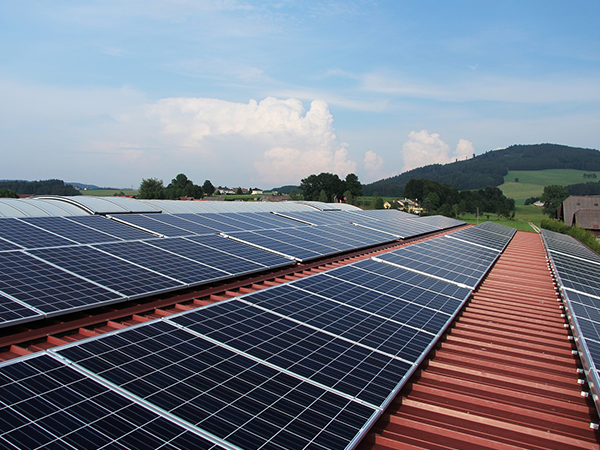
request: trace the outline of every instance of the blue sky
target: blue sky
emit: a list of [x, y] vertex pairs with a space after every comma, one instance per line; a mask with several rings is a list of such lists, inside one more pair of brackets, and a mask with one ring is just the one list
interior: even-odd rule
[[600, 1], [569, 1], [314, 1], [175, 0], [32, 1], [3, 1], [0, 19], [0, 146], [3, 156], [0, 179], [59, 179], [116, 187], [137, 187], [143, 178], [157, 177], [167, 183], [180, 172], [199, 184], [208, 178], [216, 185], [268, 188], [285, 184], [297, 184], [310, 173], [331, 172], [343, 176], [353, 171], [366, 183], [429, 163], [443, 163], [515, 144], [549, 142], [600, 149]]

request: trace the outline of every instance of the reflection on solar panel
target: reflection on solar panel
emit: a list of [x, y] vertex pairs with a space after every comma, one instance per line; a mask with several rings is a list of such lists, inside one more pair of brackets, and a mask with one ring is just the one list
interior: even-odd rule
[[0, 291], [47, 314], [85, 308], [108, 302], [122, 301], [124, 297], [50, 265], [22, 252], [5, 252], [0, 255]]
[[428, 216], [420, 217], [414, 216], [414, 220], [416, 220], [419, 222], [428, 224], [436, 227], [439, 229], [446, 229], [466, 224], [465, 222], [451, 218], [446, 217], [438, 215], [433, 216]]
[[0, 219], [0, 235], [4, 239], [17, 245], [28, 249], [46, 247], [68, 245], [72, 245], [76, 242], [61, 237], [49, 232], [37, 228], [26, 223], [19, 219], [13, 218]]
[[542, 236], [561, 289], [567, 314], [588, 382], [589, 386], [596, 408], [600, 413], [600, 376], [598, 370], [600, 363], [600, 257], [596, 254], [574, 239], [568, 236], [542, 229]]
[[[118, 215], [112, 216], [113, 220], [141, 228], [142, 229], [155, 234], [164, 236], [173, 237], [193, 235], [194, 233], [185, 229], [160, 221], [160, 215], [126, 214], [128, 215]], [[157, 216], [156, 219], [153, 217]]]
[[[384, 325], [384, 320], [371, 317], [363, 313], [363, 319], [370, 319], [368, 326], [379, 325], [379, 331], [371, 330], [371, 336], [362, 335], [360, 346], [348, 338], [360, 336], [364, 329], [352, 332], [351, 328], [364, 326], [368, 324], [347, 322], [346, 339], [322, 331], [243, 303], [239, 301], [223, 302], [205, 310], [172, 318], [174, 322], [231, 347], [312, 381], [360, 399], [376, 406], [380, 406], [410, 369], [411, 364], [392, 357], [406, 347], [412, 346], [419, 355], [431, 340], [426, 337], [419, 339], [419, 331]], [[271, 298], [290, 294], [290, 289], [297, 296], [311, 296], [292, 288], [253, 293], [247, 296], [248, 300]], [[385, 350], [392, 350], [394, 355], [384, 354]]]
[[344, 449], [354, 440], [376, 411], [366, 406], [253, 360], [165, 322], [155, 322], [143, 326], [125, 329], [118, 333], [57, 350], [58, 354], [82, 366], [155, 406], [232, 444], [245, 448], [298, 449], [306, 448], [325, 449]]
[[552, 253], [552, 259], [556, 268], [561, 284], [565, 287], [569, 288], [592, 295], [600, 297], [600, 263], [598, 263], [557, 253]]
[[255, 271], [264, 269], [264, 265], [226, 253], [216, 249], [201, 245], [189, 239], [179, 238], [170, 238], [150, 241], [151, 245], [195, 261], [201, 262], [206, 265], [216, 268], [231, 275], [236, 274], [250, 273]]
[[0, 327], [16, 324], [28, 320], [42, 317], [41, 313], [35, 311], [12, 299], [7, 296], [0, 293]]
[[378, 260], [449, 281], [465, 285], [473, 289], [480, 281], [498, 255], [498, 252], [464, 242], [441, 238], [411, 245], [379, 256]]
[[67, 220], [65, 217], [39, 217], [33, 218], [20, 219], [29, 224], [71, 240], [81, 244], [85, 244], [120, 241], [121, 239], [97, 230], [79, 224], [79, 222]]
[[241, 242], [281, 254], [295, 259], [301, 261], [316, 258], [325, 254], [332, 253], [331, 247], [326, 249], [326, 253], [322, 253], [324, 246], [316, 246], [309, 248], [302, 247], [303, 242], [297, 242], [291, 243], [286, 240], [287, 236], [277, 230], [261, 230], [263, 231], [245, 232], [240, 232], [228, 233], [228, 236]]
[[153, 238], [156, 236], [138, 229], [107, 218], [102, 216], [81, 216], [79, 217], [66, 217], [65, 219], [105, 233], [119, 238], [125, 240], [136, 240]]
[[124, 242], [109, 244], [105, 244], [96, 246], [98, 249], [146, 268], [157, 272], [189, 285], [195, 285], [231, 276], [228, 272], [223, 271], [195, 261], [190, 260], [150, 245], [153, 240], [142, 242]]
[[84, 246], [77, 247], [67, 247], [48, 249], [42, 249], [31, 251], [34, 255], [71, 272], [129, 297], [135, 297], [157, 293], [183, 287], [182, 283], [112, 256], [90, 247]]
[[200, 436], [144, 407], [45, 354], [14, 364], [0, 366], [0, 417], [0, 446], [28, 449], [55, 448], [87, 449], [92, 448], [145, 448], [210, 450], [220, 448]]
[[479, 226], [467, 228], [448, 234], [447, 237], [468, 242], [486, 247], [498, 251], [502, 251], [508, 243], [514, 234], [515, 230], [509, 235], [504, 235], [484, 229]]
[[196, 243], [225, 253], [229, 256], [230, 255], [250, 261], [256, 264], [261, 265], [266, 268], [273, 268], [292, 264], [294, 260], [269, 252], [229, 239], [216, 235], [208, 235], [206, 236], [190, 237], [186, 239]]
[[21, 247], [5, 240], [0, 237], [0, 252], [5, 251], [9, 251], [21, 249], [23, 248]]

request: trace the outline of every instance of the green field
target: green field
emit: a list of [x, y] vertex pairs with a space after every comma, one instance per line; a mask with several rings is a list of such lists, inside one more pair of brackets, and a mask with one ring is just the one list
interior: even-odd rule
[[[529, 171], [509, 171], [504, 178], [504, 183], [499, 187], [507, 197], [515, 199], [516, 203], [522, 205], [524, 200], [531, 197], [540, 197], [545, 186], [554, 184], [563, 186], [600, 180], [600, 172], [583, 171], [570, 169], [551, 169], [553, 170]], [[596, 179], [583, 178], [584, 173], [594, 173], [599, 177]], [[515, 183], [515, 179], [520, 180]]]

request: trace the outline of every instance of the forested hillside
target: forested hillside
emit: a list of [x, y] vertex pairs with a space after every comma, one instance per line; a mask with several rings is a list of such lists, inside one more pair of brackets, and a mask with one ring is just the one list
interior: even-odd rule
[[596, 171], [600, 170], [600, 151], [592, 149], [586, 149], [553, 144], [538, 144], [534, 145], [516, 145], [500, 150], [489, 151], [471, 159], [442, 165], [436, 164], [414, 169], [394, 177], [381, 180], [364, 186], [363, 190], [365, 195], [371, 195], [376, 192], [383, 196], [401, 196], [408, 181], [413, 178], [422, 178], [451, 185], [459, 190], [482, 189], [488, 186], [498, 186], [504, 182], [504, 177], [509, 170], [527, 170], [570, 169]]

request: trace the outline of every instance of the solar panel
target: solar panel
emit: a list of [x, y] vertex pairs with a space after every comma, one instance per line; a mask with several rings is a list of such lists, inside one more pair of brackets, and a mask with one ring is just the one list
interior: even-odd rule
[[[213, 234], [219, 232], [215, 228], [198, 223], [194, 220], [190, 220], [190, 216], [195, 216], [192, 214], [185, 215], [181, 214], [156, 214], [151, 216], [150, 216], [153, 220], [182, 229], [189, 232], [187, 235], [193, 234], [196, 235]], [[185, 235], [178, 232], [174, 232], [168, 231], [167, 236], [182, 236]]]
[[[360, 345], [356, 343], [288, 319], [238, 301], [220, 302], [202, 311], [171, 318], [173, 322], [295, 374], [369, 403], [377, 407], [381, 405], [411, 368], [412, 353], [407, 349], [412, 349], [420, 355], [422, 349], [430, 343], [431, 338], [419, 336], [419, 331], [399, 327], [385, 326], [382, 319], [377, 320], [380, 333], [377, 337], [373, 329], [369, 339], [363, 335], [362, 340], [391, 351], [395, 354], [402, 352], [407, 360], [399, 360], [376, 348]], [[245, 297], [249, 300], [271, 298], [287, 294], [292, 289], [296, 295], [308, 295], [292, 288], [284, 289], [278, 288], [251, 294]], [[350, 329], [345, 334], [355, 337], [360, 335], [360, 329], [351, 333]], [[351, 327], [359, 324], [346, 323]]]
[[0, 255], [0, 291], [47, 314], [87, 308], [105, 303], [110, 303], [123, 300], [123, 296], [71, 274], [21, 252], [5, 252]]
[[358, 436], [377, 411], [372, 408], [251, 359], [165, 322], [153, 322], [142, 326], [125, 329], [117, 333], [57, 350], [58, 354], [82, 366], [132, 394], [157, 407], [234, 445], [244, 448], [299, 449], [305, 448], [324, 449], [343, 449]]
[[483, 222], [485, 223], [478, 224], [476, 228], [479, 229], [488, 231], [502, 235], [508, 237], [512, 237], [517, 232], [514, 228], [506, 226], [491, 222]]
[[287, 228], [301, 226], [302, 224], [279, 216], [275, 214], [263, 212], [259, 212], [255, 213], [238, 213], [237, 216], [241, 220], [246, 221], [247, 219], [251, 219], [255, 221], [259, 224], [259, 222], [263, 224], [262, 229]]
[[358, 226], [389, 234], [404, 239], [435, 231], [439, 229], [426, 223], [420, 223], [414, 220], [384, 221], [381, 220], [368, 222], [364, 220], [360, 222], [356, 222]]
[[0, 447], [29, 449], [58, 448], [88, 449], [93, 448], [145, 448], [214, 450], [220, 447], [182, 426], [131, 400], [47, 355], [42, 355], [0, 366]]
[[28, 224], [19, 219], [13, 218], [0, 219], [0, 236], [4, 239], [14, 244], [28, 249], [57, 246], [73, 245], [75, 242], [35, 227]]
[[455, 219], [443, 216], [437, 215], [432, 216], [425, 216], [423, 217], [413, 216], [415, 220], [421, 223], [426, 223], [433, 226], [437, 227], [439, 229], [446, 229], [466, 224], [464, 223], [466, 222]]
[[[398, 324], [405, 324], [418, 329], [422, 329], [433, 334], [437, 334], [445, 327], [451, 316], [461, 304], [461, 302], [444, 295], [407, 286], [405, 290], [394, 295], [389, 295], [380, 291], [355, 284], [327, 273], [312, 276], [309, 282], [300, 280], [291, 284], [293, 287], [320, 295], [339, 303], [354, 308], [391, 320]], [[282, 307], [289, 308], [294, 303], [290, 302]], [[434, 309], [438, 304], [444, 311]], [[427, 297], [427, 305], [419, 304], [424, 302]], [[433, 298], [437, 298], [437, 302], [432, 303]]]
[[572, 257], [562, 254], [553, 253], [551, 256], [557, 271], [561, 284], [565, 287], [577, 290], [591, 295], [600, 296], [600, 264]]
[[78, 217], [65, 217], [66, 220], [72, 221], [95, 230], [100, 231], [124, 240], [137, 240], [153, 238], [156, 237], [149, 233], [133, 227], [102, 216], [80, 216]]
[[80, 225], [79, 222], [67, 220], [65, 217], [39, 217], [33, 218], [20, 219], [29, 224], [61, 236], [81, 244], [86, 244], [119, 241], [122, 239], [92, 228]]
[[216, 249], [201, 245], [189, 239], [179, 238], [170, 238], [150, 241], [150, 244], [159, 248], [176, 254], [211, 267], [218, 269], [231, 275], [239, 275], [245, 273], [250, 273], [255, 271], [264, 270], [265, 266], [256, 262], [235, 256]]
[[209, 247], [234, 256], [248, 260], [268, 268], [273, 268], [293, 264], [294, 260], [251, 246], [217, 235], [209, 235], [207, 236], [190, 237], [185, 239], [187, 239], [201, 245]]
[[35, 311], [31, 308], [24, 305], [0, 293], [0, 327], [11, 325], [39, 318], [43, 316], [40, 312]]
[[87, 246], [67, 247], [49, 249], [42, 249], [30, 251], [34, 255], [73, 273], [120, 293], [128, 297], [135, 297], [164, 292], [185, 286], [180, 282], [122, 260]]
[[5, 251], [10, 251], [22, 249], [22, 247], [15, 244], [7, 241], [3, 239], [0, 236], [0, 252]]
[[223, 232], [238, 231], [242, 230], [241, 226], [237, 226], [218, 221], [215, 219], [223, 214], [209, 213], [203, 213], [201, 214], [188, 214], [182, 215], [185, 219], [195, 223], [208, 229], [212, 229], [216, 232]]
[[275, 230], [263, 230], [259, 231], [240, 232], [228, 233], [228, 236], [233, 239], [271, 251], [293, 258], [300, 261], [316, 258], [324, 254], [318, 250], [306, 248], [294, 244], [281, 239], [286, 237]]
[[[137, 214], [123, 214], [121, 215], [116, 215], [112, 216], [113, 220], [141, 228], [142, 229], [155, 234], [164, 236], [173, 237], [193, 235], [194, 233], [179, 227], [160, 221], [160, 214], [147, 215]], [[158, 216], [155, 220], [154, 216]]]
[[96, 246], [98, 249], [146, 268], [170, 277], [188, 285], [193, 285], [230, 277], [230, 273], [180, 256], [163, 250], [154, 246], [148, 245], [154, 241], [150, 240], [143, 242], [124, 242], [109, 244], [105, 244]]
[[510, 241], [511, 237], [502, 235], [476, 227], [471, 227], [459, 230], [446, 235], [449, 238], [465, 241], [486, 247], [498, 251], [502, 251]]

